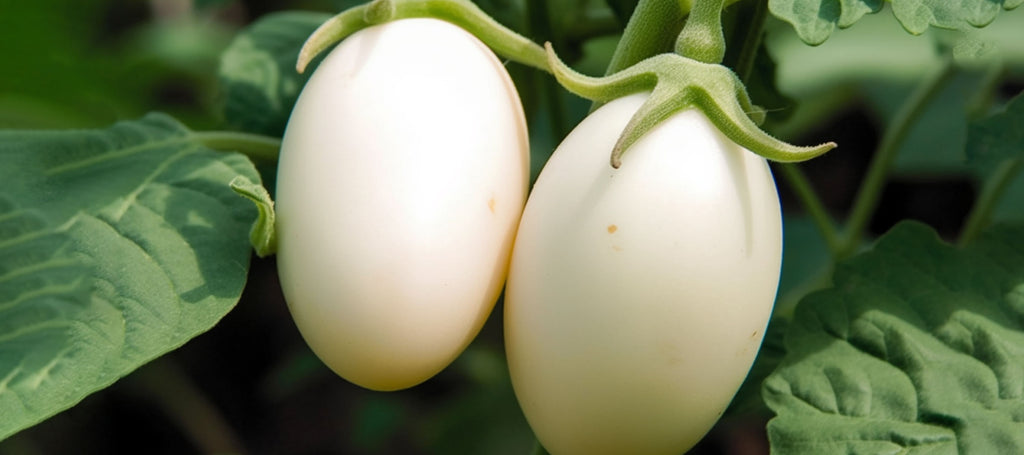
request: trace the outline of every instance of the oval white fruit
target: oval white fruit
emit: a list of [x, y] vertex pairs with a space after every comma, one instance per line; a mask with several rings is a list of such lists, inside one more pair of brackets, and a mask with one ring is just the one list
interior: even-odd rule
[[529, 168], [527, 128], [516, 90], [498, 58], [473, 36], [452, 24], [432, 19], [405, 19], [365, 29], [345, 39], [325, 58], [306, 85], [291, 114], [280, 154], [276, 198], [279, 276], [292, 315], [307, 344], [336, 373], [357, 385], [376, 390], [396, 390], [419, 384], [447, 366], [476, 335], [494, 305], [506, 276], [515, 230], [525, 202]]
[[595, 454], [680, 454], [694, 445], [722, 414], [749, 370], [757, 352], [773, 306], [781, 267], [781, 213], [774, 181], [765, 160], [729, 141], [697, 109], [678, 113], [654, 129], [625, 153], [620, 170], [608, 165], [609, 154], [623, 128], [647, 96], [639, 94], [612, 101], [582, 121], [555, 151], [532, 190], [517, 235], [505, 300], [506, 348], [515, 394], [538, 439], [552, 455]]

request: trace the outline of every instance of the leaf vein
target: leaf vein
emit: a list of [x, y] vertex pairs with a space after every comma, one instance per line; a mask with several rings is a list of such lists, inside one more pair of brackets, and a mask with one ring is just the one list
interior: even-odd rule
[[53, 295], [57, 295], [68, 294], [79, 288], [84, 281], [86, 277], [80, 277], [68, 283], [50, 285], [43, 287], [34, 289], [20, 294], [15, 298], [10, 301], [0, 304], [0, 311], [6, 311], [14, 308], [21, 304], [32, 300], [36, 298]]
[[136, 154], [171, 146], [189, 142], [192, 138], [186, 134], [182, 136], [176, 136], [159, 141], [147, 142], [124, 148], [119, 148], [85, 158], [75, 161], [69, 161], [60, 165], [49, 168], [44, 171], [44, 175], [48, 176], [52, 176], [98, 164], [113, 159], [122, 158]]
[[161, 163], [126, 196], [124, 200], [112, 215], [114, 221], [119, 221], [124, 215], [127, 210], [135, 201], [142, 192], [175, 162], [185, 156], [195, 152], [200, 148], [197, 144], [184, 148]]

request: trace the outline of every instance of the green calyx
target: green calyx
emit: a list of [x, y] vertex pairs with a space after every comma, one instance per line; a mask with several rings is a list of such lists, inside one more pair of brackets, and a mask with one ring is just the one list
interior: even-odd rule
[[580, 96], [598, 102], [604, 102], [638, 92], [651, 91], [650, 96], [628, 123], [611, 152], [611, 166], [618, 169], [624, 152], [650, 130], [677, 112], [692, 108], [700, 109], [730, 140], [767, 159], [780, 162], [798, 162], [816, 157], [836, 147], [834, 141], [810, 147], [795, 146], [779, 140], [761, 130], [758, 126], [764, 119], [764, 111], [751, 103], [745, 87], [732, 71], [722, 65], [702, 62], [675, 54], [667, 53], [648, 58], [622, 71], [603, 77], [590, 77], [574, 71], [562, 62], [547, 42], [546, 47], [552, 72], [563, 87]]
[[412, 18], [433, 18], [446, 21], [458, 26], [475, 36], [501, 56], [520, 63], [550, 72], [544, 49], [533, 42], [498, 23], [469, 0], [375, 0], [369, 3], [351, 8], [333, 17], [320, 26], [307, 40], [300, 51], [296, 68], [301, 74], [316, 56], [337, 42], [362, 29], [390, 21]]

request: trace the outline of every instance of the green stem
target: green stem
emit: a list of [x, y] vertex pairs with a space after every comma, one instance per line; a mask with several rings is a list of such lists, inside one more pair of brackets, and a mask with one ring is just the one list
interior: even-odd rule
[[721, 14], [724, 4], [724, 0], [693, 0], [694, 4], [685, 25], [677, 38], [675, 45], [675, 50], [677, 54], [705, 63], [714, 64], [721, 64], [725, 54], [725, 41], [721, 21]]
[[229, 131], [206, 131], [192, 133], [192, 137], [208, 147], [217, 150], [237, 151], [246, 155], [256, 161], [275, 162], [278, 158], [282, 140], [273, 137], [249, 133]]
[[902, 144], [928, 104], [952, 76], [954, 67], [951, 59], [947, 59], [939, 70], [922, 82], [904, 103], [896, 115], [891, 125], [885, 132], [880, 144], [873, 157], [864, 180], [859, 189], [846, 225], [846, 233], [836, 258], [840, 259], [850, 256], [857, 250], [871, 216], [877, 207], [883, 188], [892, 165]]
[[334, 44], [357, 31], [381, 22], [410, 18], [433, 18], [443, 20], [459, 26], [479, 39], [497, 54], [517, 62], [546, 71], [547, 59], [542, 47], [499, 23], [469, 0], [375, 0], [374, 2], [350, 8], [326, 21], [311, 34], [300, 50], [295, 69], [301, 74], [313, 58]]
[[994, 64], [989, 64], [982, 70], [981, 79], [977, 86], [973, 96], [968, 99], [965, 110], [969, 119], [982, 116], [993, 103], [993, 99], [1001, 82], [1004, 80], [1005, 66], [1002, 62]]
[[990, 223], [994, 209], [1007, 188], [1019, 174], [1024, 163], [1021, 159], [1011, 159], [1003, 162], [996, 168], [992, 175], [988, 177], [976, 202], [970, 211], [959, 239], [959, 245], [966, 245], [976, 238], [983, 228]]
[[640, 0], [633, 13], [614, 52], [605, 74], [610, 75], [629, 67], [644, 59], [670, 50], [678, 33], [682, 30], [685, 15], [689, 13], [689, 9], [684, 10], [678, 0]]
[[153, 400], [179, 427], [193, 442], [202, 453], [222, 453], [240, 454], [245, 452], [239, 438], [218, 410], [205, 396], [188, 375], [179, 365], [172, 360], [165, 358], [152, 362], [129, 377], [128, 386], [144, 397]]
[[838, 255], [841, 246], [838, 234], [831, 218], [820, 199], [803, 172], [795, 162], [788, 164], [782, 164], [777, 167], [793, 192], [799, 198], [821, 234], [829, 250], [834, 256]]
[[605, 10], [601, 10], [597, 12], [588, 12], [582, 19], [571, 24], [567, 24], [563, 34], [566, 40], [570, 42], [583, 42], [593, 38], [614, 35], [620, 31], [620, 26], [618, 20], [610, 11]]
[[753, 6], [754, 10], [749, 26], [742, 38], [740, 52], [733, 70], [744, 84], [747, 84], [751, 75], [758, 51], [763, 41], [764, 31], [764, 25], [767, 18], [767, 1], [755, 1]]

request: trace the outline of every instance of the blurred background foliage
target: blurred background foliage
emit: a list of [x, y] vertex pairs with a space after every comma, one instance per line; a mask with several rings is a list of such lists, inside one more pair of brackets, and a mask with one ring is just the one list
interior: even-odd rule
[[[237, 307], [216, 328], [42, 424], [0, 442], [0, 455], [149, 453], [358, 454], [527, 454], [536, 443], [514, 399], [503, 356], [500, 302], [477, 340], [453, 365], [434, 378], [410, 390], [388, 393], [367, 392], [336, 377], [308, 350], [288, 316], [271, 259], [253, 261], [249, 285]], [[101, 127], [155, 110], [170, 113], [195, 130], [224, 129], [222, 95], [217, 72], [221, 53], [241, 29], [267, 13], [285, 10], [336, 12], [360, 2], [340, 0], [0, 0], [0, 53], [6, 57], [0, 72], [0, 129], [60, 129]], [[750, 85], [753, 100], [769, 109], [769, 129], [783, 138], [803, 145], [835, 139], [841, 149], [804, 166], [832, 213], [845, 214], [883, 127], [918, 80], [939, 63], [942, 48], [957, 39], [952, 32], [932, 31], [917, 37], [906, 34], [889, 14], [877, 14], [815, 48], [802, 44], [788, 26], [772, 19]], [[948, 237], [956, 234], [977, 190], [977, 173], [961, 164], [967, 120], [986, 114], [1023, 87], [1024, 47], [1019, 45], [1024, 16], [1020, 10], [1001, 15], [992, 25], [970, 35], [1000, 52], [1003, 65], [964, 67], [937, 98], [907, 141], [871, 229], [876, 235], [904, 217], [926, 221]], [[565, 61], [587, 74], [602, 74], [636, 0], [481, 0], [476, 3], [501, 22], [538, 42], [551, 41]], [[548, 76], [515, 64], [509, 64], [530, 121], [534, 177], [561, 138], [587, 113], [590, 104], [565, 92]], [[825, 283], [830, 261], [822, 242], [780, 179], [786, 222], [786, 257], [778, 307], [787, 309], [801, 296]], [[692, 453], [766, 454], [764, 427], [768, 415], [757, 394], [757, 378], [768, 373], [755, 367], [754, 380], [739, 395], [733, 410]], [[729, 39], [742, 36], [750, 19], [746, 0], [727, 10], [724, 19]], [[1024, 201], [1024, 182], [1017, 181], [1006, 206]], [[772, 325], [764, 353], [771, 356], [778, 326]]]

